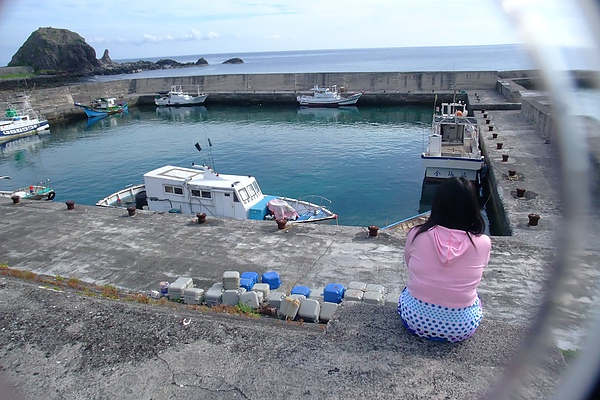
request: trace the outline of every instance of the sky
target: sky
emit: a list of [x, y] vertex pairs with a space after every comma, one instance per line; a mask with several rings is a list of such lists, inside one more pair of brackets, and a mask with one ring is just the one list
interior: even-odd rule
[[40, 27], [64, 28], [79, 34], [95, 49], [98, 59], [107, 48], [113, 60], [192, 55], [300, 50], [505, 44], [523, 43], [534, 27], [540, 38], [576, 45], [590, 32], [583, 32], [580, 10], [573, 11], [580, 0], [286, 0], [161, 0], [0, 0], [0, 66], [5, 66], [30, 35]]

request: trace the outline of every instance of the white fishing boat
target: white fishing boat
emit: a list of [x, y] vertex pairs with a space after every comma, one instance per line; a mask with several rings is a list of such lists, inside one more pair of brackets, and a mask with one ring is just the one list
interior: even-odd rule
[[303, 95], [297, 96], [297, 100], [301, 106], [312, 107], [328, 107], [351, 106], [355, 105], [362, 95], [362, 92], [352, 94], [348, 96], [341, 96], [337, 89], [337, 84], [330, 87], [320, 87], [316, 85], [310, 90], [314, 93], [311, 95]]
[[189, 106], [200, 105], [204, 103], [208, 95], [200, 92], [199, 85], [197, 88], [197, 95], [191, 95], [187, 92], [184, 92], [181, 85], [172, 85], [170, 90], [167, 92], [159, 92], [154, 101], [156, 106]]
[[[54, 190], [47, 184], [42, 183], [44, 182], [39, 182], [39, 183], [31, 185], [27, 187], [9, 190], [0, 190], [0, 197], [6, 197], [11, 198], [18, 195], [19, 199], [31, 200], [54, 200], [56, 194]], [[0, 181], [5, 179], [10, 180], [10, 177], [6, 176], [0, 176]]]
[[23, 96], [22, 104], [19, 106], [9, 103], [5, 103], [5, 114], [0, 120], [0, 141], [10, 140], [35, 134], [49, 129], [49, 122], [32, 108], [28, 100], [27, 96]]
[[462, 176], [480, 184], [485, 166], [484, 158], [481, 153], [479, 142], [480, 138], [478, 123], [475, 117], [469, 116], [464, 102], [441, 103], [441, 108], [436, 108], [433, 118], [432, 132], [429, 136], [427, 150], [421, 154], [422, 165], [426, 168], [424, 178], [432, 180], [440, 180], [456, 176]]
[[98, 201], [96, 206], [113, 207], [130, 207], [134, 206], [138, 209], [156, 212], [178, 213], [192, 215], [205, 214], [209, 217], [217, 217], [256, 220], [286, 220], [290, 223], [303, 223], [336, 220], [338, 216], [330, 211], [328, 207], [331, 201], [323, 197], [314, 195], [299, 199], [263, 194], [255, 178], [248, 175], [231, 175], [218, 173], [206, 165], [196, 166], [192, 164], [191, 168], [166, 165], [144, 174], [144, 183], [121, 190]]

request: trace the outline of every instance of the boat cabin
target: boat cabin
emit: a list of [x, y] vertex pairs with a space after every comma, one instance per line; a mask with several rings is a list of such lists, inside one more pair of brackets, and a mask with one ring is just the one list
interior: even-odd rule
[[118, 99], [114, 98], [97, 98], [99, 99], [95, 99], [92, 103], [92, 107], [96, 108], [97, 109], [109, 109], [117, 107], [116, 100]]
[[263, 194], [255, 178], [251, 176], [219, 174], [206, 166], [190, 168], [170, 166], [164, 166], [144, 174], [144, 180], [148, 205], [149, 210], [196, 215], [194, 214], [202, 213], [212, 216], [240, 219], [263, 219], [267, 212], [267, 202], [269, 198]]

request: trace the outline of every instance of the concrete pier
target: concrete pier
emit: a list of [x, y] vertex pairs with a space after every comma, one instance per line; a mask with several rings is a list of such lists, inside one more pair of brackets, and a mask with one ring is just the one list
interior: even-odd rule
[[[486, 315], [475, 337], [455, 346], [412, 338], [403, 328], [394, 306], [344, 302], [328, 324], [287, 322], [269, 317], [254, 319], [172, 304], [163, 306], [88, 296], [74, 289], [48, 287], [33, 280], [8, 277], [0, 293], [0, 357], [4, 377], [26, 398], [184, 398], [204, 399], [229, 398], [448, 398], [473, 399], [508, 392], [519, 398], [549, 398], [557, 389], [569, 368], [562, 351], [583, 348], [589, 320], [594, 317], [598, 296], [598, 215], [587, 216], [592, 229], [583, 252], [569, 256], [573, 268], [558, 284], [568, 286], [570, 295], [547, 309], [543, 299], [555, 288], [554, 262], [560, 254], [562, 214], [559, 157], [551, 126], [532, 124], [534, 110], [545, 116], [542, 103], [532, 96], [509, 99], [500, 93], [495, 87], [464, 90], [473, 109], [481, 124], [484, 150], [491, 167], [494, 195], [490, 200], [503, 210], [510, 236], [493, 236], [491, 259], [479, 290]], [[298, 225], [279, 231], [274, 221], [239, 221], [209, 218], [201, 225], [188, 216], [139, 212], [131, 217], [126, 210], [76, 205], [71, 211], [63, 203], [26, 201], [14, 204], [8, 199], [0, 199], [2, 238], [0, 260], [9, 267], [52, 277], [71, 278], [99, 285], [113, 285], [124, 290], [145, 293], [180, 276], [191, 276], [198, 287], [207, 288], [227, 271], [279, 271], [285, 291], [299, 284], [318, 290], [328, 284], [358, 281], [383, 285], [389, 293], [400, 293], [408, 274], [402, 258], [406, 232], [389, 230], [370, 237], [367, 228], [330, 225]], [[552, 326], [547, 336], [532, 338], [541, 309], [549, 313]], [[594, 144], [600, 135], [596, 124], [586, 119]], [[541, 215], [536, 226], [529, 223], [528, 214]], [[597, 147], [591, 147], [589, 157], [598, 161]], [[516, 196], [516, 188], [526, 188], [524, 197]], [[535, 356], [519, 359], [533, 348]], [[491, 123], [487, 124], [482, 115], [485, 108]], [[510, 104], [529, 104], [519, 110]]]

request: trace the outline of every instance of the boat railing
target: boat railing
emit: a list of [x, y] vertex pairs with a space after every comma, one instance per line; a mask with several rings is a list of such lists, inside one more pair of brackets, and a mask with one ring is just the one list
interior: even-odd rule
[[386, 226], [379, 230], [396, 229], [408, 230], [414, 226], [418, 225], [425, 222], [429, 217], [431, 211], [427, 211], [413, 216], [396, 222]]
[[331, 200], [322, 196], [313, 194], [311, 195], [303, 196], [298, 199], [301, 202], [314, 204], [319, 207], [322, 208], [330, 209], [330, 206], [332, 202]]

